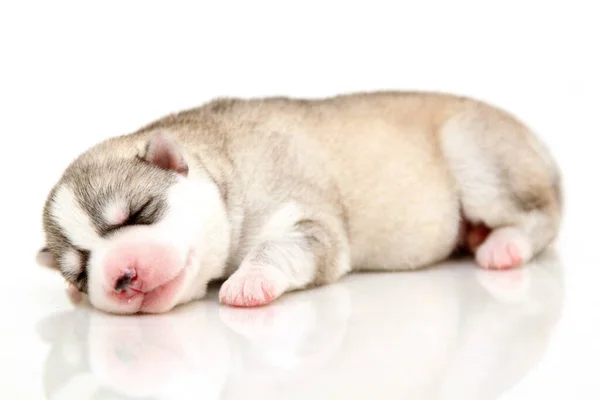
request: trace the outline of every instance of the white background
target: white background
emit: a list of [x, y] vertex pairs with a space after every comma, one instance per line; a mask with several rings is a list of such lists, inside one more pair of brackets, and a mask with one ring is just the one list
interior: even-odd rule
[[542, 361], [505, 395], [507, 399], [576, 398], [600, 398], [597, 375], [600, 368], [600, 310], [598, 245], [599, 201], [598, 191], [600, 116], [600, 21], [596, 1], [485, 1], [311, 2], [177, 2], [126, 1], [82, 2], [2, 2], [0, 8], [0, 157], [2, 226], [0, 230], [3, 264], [0, 279], [0, 398], [41, 398], [42, 359], [49, 348], [36, 337], [35, 322], [52, 311], [68, 307], [62, 296], [60, 279], [34, 265], [35, 250], [42, 244], [41, 209], [45, 196], [68, 163], [88, 146], [108, 137], [129, 132], [162, 115], [199, 104], [217, 96], [287, 95], [316, 97], [354, 91], [383, 89], [438, 90], [473, 96], [494, 103], [518, 115], [547, 142], [564, 172], [567, 207], [564, 226], [558, 245], [565, 264], [566, 296], [562, 316]]

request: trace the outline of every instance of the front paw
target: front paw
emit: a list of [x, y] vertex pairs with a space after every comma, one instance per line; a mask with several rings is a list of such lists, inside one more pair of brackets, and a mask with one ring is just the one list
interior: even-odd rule
[[243, 266], [226, 280], [221, 287], [219, 294], [220, 303], [238, 307], [254, 307], [268, 304], [285, 292], [287, 286], [285, 277], [281, 271], [275, 267], [267, 265], [254, 265], [250, 266]]

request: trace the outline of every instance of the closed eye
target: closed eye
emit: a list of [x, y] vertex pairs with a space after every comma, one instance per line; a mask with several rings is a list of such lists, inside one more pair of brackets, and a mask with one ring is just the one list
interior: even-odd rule
[[145, 225], [153, 223], [147, 218], [149, 212], [150, 206], [153, 200], [152, 198], [151, 198], [139, 208], [134, 212], [130, 214], [126, 221], [124, 221], [120, 226], [139, 225]]
[[150, 198], [150, 199], [133, 211], [129, 213], [128, 217], [121, 223], [109, 225], [105, 226], [101, 233], [104, 235], [109, 234], [115, 231], [124, 227], [138, 225], [150, 225], [155, 221], [156, 217], [156, 210], [153, 204], [154, 199]]

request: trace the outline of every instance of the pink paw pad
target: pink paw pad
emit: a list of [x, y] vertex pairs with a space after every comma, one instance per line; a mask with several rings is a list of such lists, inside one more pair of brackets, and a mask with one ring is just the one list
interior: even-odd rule
[[489, 269], [499, 269], [501, 270], [514, 268], [520, 265], [529, 259], [531, 254], [531, 248], [526, 238], [515, 228], [504, 228], [492, 232], [482, 245], [476, 250], [476, 261], [483, 267]]
[[283, 275], [277, 268], [269, 266], [253, 266], [251, 267], [242, 267], [223, 283], [219, 293], [220, 302], [229, 305], [239, 307], [254, 307], [268, 304], [281, 295], [285, 290], [285, 279]]

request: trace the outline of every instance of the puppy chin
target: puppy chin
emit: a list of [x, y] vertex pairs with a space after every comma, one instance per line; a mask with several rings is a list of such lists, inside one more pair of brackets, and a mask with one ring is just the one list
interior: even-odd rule
[[183, 305], [192, 301], [202, 299], [206, 294], [208, 284], [211, 278], [205, 274], [193, 250], [188, 263], [177, 277], [165, 285], [146, 295], [140, 309], [140, 313], [156, 314], [169, 312], [178, 306]]

